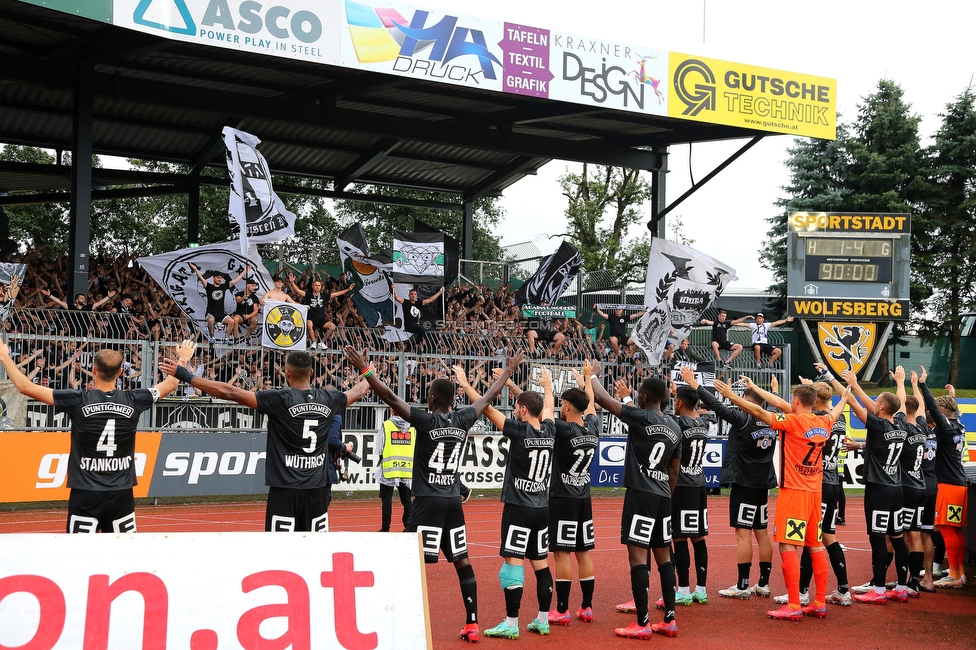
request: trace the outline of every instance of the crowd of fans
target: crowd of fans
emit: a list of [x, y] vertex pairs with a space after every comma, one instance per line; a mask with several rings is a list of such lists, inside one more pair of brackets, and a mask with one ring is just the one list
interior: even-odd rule
[[[249, 389], [276, 388], [283, 385], [283, 354], [259, 347], [259, 335], [236, 345], [218, 339], [215, 345], [180, 310], [178, 306], [130, 256], [98, 255], [92, 261], [87, 294], [67, 295], [67, 262], [64, 257], [49, 259], [36, 250], [16, 260], [27, 264], [27, 275], [20, 280], [17, 294], [5, 325], [15, 359], [33, 381], [54, 388], [84, 388], [91, 383], [91, 357], [104, 343], [92, 344], [87, 339], [112, 339], [126, 357], [120, 387], [129, 389], [154, 383], [146, 350], [161, 357], [179, 340], [196, 338], [201, 344], [190, 369], [200, 375]], [[430, 380], [452, 377], [451, 366], [459, 362], [467, 368], [476, 388], [483, 391], [490, 382], [490, 372], [510, 351], [526, 348], [525, 332], [531, 326], [515, 303], [515, 290], [507, 283], [493, 287], [462, 282], [448, 288], [441, 301], [444, 317], [436, 320], [436, 328], [403, 343], [385, 340], [382, 329], [367, 328], [348, 293], [330, 298], [324, 308], [329, 327], [322, 349], [312, 351], [316, 363], [314, 384], [347, 390], [357, 378], [341, 355], [343, 345], [372, 350], [377, 372], [392, 387], [400, 385], [401, 373], [409, 402], [420, 402]], [[636, 382], [661, 370], [640, 363], [640, 352], [634, 345], [615, 354], [599, 329], [578, 319], [555, 319], [547, 326], [565, 335], [564, 344], [554, 353], [551, 345], [544, 353], [545, 362], [569, 366], [588, 358], [613, 363], [615, 377]], [[347, 288], [342, 279], [286, 271], [283, 289], [298, 303], [316, 278], [323, 280], [325, 296]], [[528, 382], [529, 364], [515, 380], [523, 384]], [[184, 385], [184, 397], [194, 394], [192, 388]], [[411, 353], [400, 363], [403, 350]], [[55, 337], [37, 341], [36, 335]], [[147, 348], [142, 342], [159, 343]]]

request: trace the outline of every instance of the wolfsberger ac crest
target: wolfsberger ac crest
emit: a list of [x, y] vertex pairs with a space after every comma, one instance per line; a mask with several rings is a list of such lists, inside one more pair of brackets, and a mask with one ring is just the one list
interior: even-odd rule
[[266, 339], [279, 348], [305, 348], [304, 338], [306, 333], [306, 322], [301, 309], [287, 304], [278, 304], [268, 308], [264, 326]]
[[849, 370], [857, 374], [869, 359], [878, 337], [876, 324], [870, 323], [820, 322], [818, 326], [818, 341], [827, 363], [838, 375], [844, 371]]

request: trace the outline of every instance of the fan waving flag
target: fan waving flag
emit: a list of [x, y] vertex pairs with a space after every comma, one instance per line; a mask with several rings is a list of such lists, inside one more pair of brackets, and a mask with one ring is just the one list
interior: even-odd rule
[[634, 326], [632, 336], [647, 357], [649, 365], [659, 365], [670, 335], [678, 341], [688, 337], [693, 325], [698, 323], [704, 310], [709, 308], [730, 282], [737, 279], [734, 269], [703, 253], [687, 246], [658, 238], [652, 238], [647, 270], [644, 305], [650, 307]]
[[443, 285], [445, 277], [445, 239], [443, 233], [413, 232], [396, 231], [393, 243], [393, 269], [392, 276], [395, 283], [416, 284], [432, 284]]
[[538, 269], [522, 286], [516, 294], [516, 303], [521, 306], [526, 304], [539, 305], [543, 304], [552, 305], [563, 293], [578, 273], [582, 260], [579, 251], [572, 245], [563, 241], [558, 250], [553, 254], [545, 258]]
[[251, 134], [229, 127], [223, 127], [222, 134], [226, 149], [227, 168], [231, 183], [228, 211], [231, 222], [238, 229], [242, 253], [246, 255], [250, 244], [276, 242], [293, 235], [296, 216], [286, 209], [283, 203], [273, 190], [270, 171], [265, 159], [256, 149], [261, 140]]

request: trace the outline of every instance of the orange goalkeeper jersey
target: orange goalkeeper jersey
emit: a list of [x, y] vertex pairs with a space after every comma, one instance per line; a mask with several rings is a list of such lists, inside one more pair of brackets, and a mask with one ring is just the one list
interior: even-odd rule
[[830, 415], [800, 414], [790, 414], [776, 413], [770, 428], [781, 432], [780, 469], [779, 475], [781, 488], [821, 493], [823, 465], [822, 459], [823, 449], [829, 437], [833, 421]]

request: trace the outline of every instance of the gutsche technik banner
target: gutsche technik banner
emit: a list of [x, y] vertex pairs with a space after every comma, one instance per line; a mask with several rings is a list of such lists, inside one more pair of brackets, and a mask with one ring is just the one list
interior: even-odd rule
[[76, 2], [65, 0], [20, 0], [24, 2], [157, 36], [194, 44], [420, 79], [427, 81], [613, 109], [775, 133], [832, 139], [836, 136], [836, 80], [828, 78], [662, 50], [650, 44], [625, 44], [611, 39], [560, 32], [545, 26], [525, 25], [515, 15], [499, 21], [390, 0], [278, 0], [274, 3], [228, 2], [213, 0], [124, 0]]

